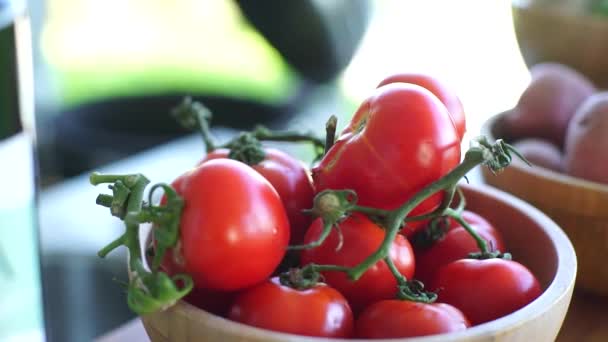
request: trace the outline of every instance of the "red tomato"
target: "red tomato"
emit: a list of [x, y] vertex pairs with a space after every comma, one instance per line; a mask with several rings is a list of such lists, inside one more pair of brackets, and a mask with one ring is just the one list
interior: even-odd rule
[[204, 289], [195, 288], [183, 299], [187, 302], [201, 309], [219, 316], [226, 317], [231, 304], [236, 296], [237, 292], [223, 292]]
[[[416, 264], [416, 279], [421, 280], [424, 284], [429, 284], [435, 274], [440, 267], [456, 260], [465, 258], [471, 253], [480, 252], [475, 239], [461, 226], [454, 219], [448, 232], [431, 246], [427, 248], [414, 248]], [[463, 217], [478, 233], [487, 243], [489, 248], [503, 252], [505, 251], [505, 246], [503, 240], [502, 235], [484, 219], [478, 216], [481, 220], [479, 224], [469, 221], [469, 212], [464, 212]]]
[[[284, 152], [273, 148], [264, 148], [266, 155], [265, 159], [261, 162], [251, 166], [271, 183], [277, 191], [283, 203], [289, 219], [291, 230], [291, 244], [301, 244], [305, 233], [312, 221], [311, 216], [303, 214], [303, 209], [311, 209], [313, 205], [314, 192], [310, 173], [303, 163]], [[217, 149], [206, 156], [202, 162], [209, 160], [221, 158], [228, 158], [229, 149]]]
[[541, 288], [537, 279], [525, 266], [512, 260], [494, 259], [477, 260], [473, 259], [461, 259], [441, 267], [436, 274], [431, 288], [436, 289], [441, 301], [458, 307], [469, 319], [472, 324], [476, 325], [496, 319], [509, 314], [523, 307], [538, 297], [542, 292]]
[[363, 311], [356, 322], [356, 337], [361, 338], [378, 339], [412, 337], [438, 334], [461, 331], [471, 326], [463, 313], [451, 305], [440, 303], [429, 304], [397, 299], [376, 302]]
[[230, 291], [244, 288], [260, 282], [269, 276], [284, 256], [289, 239], [289, 223], [280, 198], [270, 183], [258, 173], [248, 166], [240, 162], [228, 159], [219, 159], [206, 162], [178, 178], [173, 184], [174, 189], [185, 201], [180, 223], [180, 239], [176, 248], [167, 252], [164, 267], [171, 273], [186, 273], [191, 275], [197, 288], [224, 291]]
[[[356, 213], [339, 223], [339, 228], [343, 237], [342, 247], [338, 249], [340, 241], [339, 232], [334, 228], [323, 244], [316, 248], [303, 250], [301, 256], [301, 264], [305, 265], [310, 263], [346, 266], [355, 266], [378, 249], [384, 238], [386, 232], [363, 215]], [[379, 261], [365, 272], [361, 278], [354, 282], [341, 272], [324, 272], [323, 275], [326, 282], [339, 291], [347, 298], [354, 312], [358, 312], [371, 303], [383, 299], [395, 298], [398, 283], [384, 261]], [[391, 246], [389, 254], [397, 268], [407, 279], [414, 275], [414, 257], [411, 245], [402, 235], [398, 235]], [[305, 243], [310, 243], [318, 240], [322, 230], [322, 219], [317, 219], [312, 224], [305, 237]]]
[[462, 139], [466, 130], [466, 125], [464, 109], [460, 100], [454, 91], [446, 84], [438, 79], [426, 74], [408, 73], [403, 73], [390, 76], [381, 81], [378, 87], [388, 84], [399, 82], [419, 85], [433, 93], [445, 106], [449, 113], [457, 130], [460, 139]]
[[[328, 189], [352, 189], [358, 194], [359, 204], [385, 209], [393, 209], [401, 205], [413, 195], [427, 185], [443, 176], [457, 166], [460, 160], [460, 140], [448, 112], [443, 104], [429, 91], [419, 86], [405, 83], [394, 83], [376, 89], [374, 95], [364, 101], [336, 142], [313, 171], [313, 179], [317, 191]], [[422, 203], [411, 212], [410, 216], [428, 212], [438, 207], [443, 197], [443, 193], [437, 193]], [[410, 229], [408, 233], [414, 233], [416, 229]]]
[[229, 318], [242, 323], [266, 329], [282, 332], [309, 336], [326, 337], [350, 337], [353, 332], [353, 316], [350, 308], [346, 300], [339, 292], [327, 285], [320, 283], [310, 289], [300, 290], [281, 285], [277, 276], [245, 291], [237, 297], [229, 312]]
[[[464, 210], [461, 215], [464, 220], [471, 225], [475, 225], [477, 228], [489, 231], [494, 235], [501, 235], [494, 227], [490, 222], [480, 215], [476, 213], [469, 210]], [[450, 218], [449, 223], [449, 229], [457, 228], [461, 226], [455, 219]]]

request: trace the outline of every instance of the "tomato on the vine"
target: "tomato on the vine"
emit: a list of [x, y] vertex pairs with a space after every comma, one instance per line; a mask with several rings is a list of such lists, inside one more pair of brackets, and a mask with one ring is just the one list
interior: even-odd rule
[[511, 313], [527, 305], [543, 293], [537, 279], [528, 268], [515, 261], [495, 258], [482, 260], [472, 259], [463, 259], [455, 261], [440, 268], [437, 273], [432, 284], [431, 289], [438, 291], [439, 299], [443, 302], [456, 306], [464, 313], [473, 325], [484, 323], [501, 317]]
[[[282, 201], [288, 216], [291, 229], [290, 244], [301, 244], [305, 233], [312, 221], [311, 217], [303, 213], [303, 209], [310, 209], [312, 206], [314, 193], [311, 176], [309, 171], [302, 162], [282, 151], [274, 148], [265, 147], [263, 150], [265, 156], [262, 161], [251, 166], [271, 183], [278, 193]], [[224, 148], [220, 148], [213, 151], [206, 155], [201, 163], [214, 159], [223, 158], [228, 158], [230, 151]]]
[[[339, 228], [334, 228], [324, 242], [318, 247], [301, 251], [301, 264], [305, 265], [310, 263], [321, 264], [328, 264], [351, 267], [357, 265], [379, 248], [385, 236], [385, 231], [362, 214], [355, 213], [338, 223]], [[348, 300], [354, 312], [357, 313], [370, 303], [383, 299], [395, 298], [398, 283], [383, 259], [368, 269], [358, 281], [352, 281], [343, 272], [322, 272], [324, 278], [327, 283], [342, 293]], [[389, 256], [401, 274], [408, 278], [413, 277], [415, 265], [413, 251], [409, 241], [401, 235], [397, 236], [390, 246]], [[305, 245], [317, 241], [323, 228], [322, 220], [319, 218], [313, 222], [305, 237]]]
[[184, 298], [185, 301], [203, 310], [219, 316], [226, 317], [230, 306], [238, 292], [229, 292], [219, 291], [197, 288], [193, 288], [191, 292]]
[[180, 220], [180, 236], [177, 246], [166, 253], [163, 266], [169, 273], [186, 273], [192, 276], [195, 287], [223, 291], [238, 290], [261, 282], [271, 274], [284, 256], [289, 240], [289, 223], [279, 195], [269, 182], [258, 173], [244, 163], [228, 159], [215, 159], [204, 163], [176, 179], [172, 185], [178, 194], [183, 198], [185, 203]]
[[326, 284], [319, 283], [311, 288], [301, 290], [282, 285], [277, 276], [244, 291], [238, 296], [230, 309], [228, 317], [232, 320], [246, 324], [275, 331], [309, 336], [346, 338], [351, 336], [353, 332], [353, 315], [348, 303], [340, 293]]
[[[454, 220], [450, 218], [450, 226], [445, 235], [428, 247], [419, 247], [414, 245], [415, 258], [416, 262], [416, 278], [427, 284], [430, 282], [437, 271], [440, 267], [454, 261], [465, 258], [471, 253], [480, 252], [480, 250], [475, 239], [461, 226]], [[464, 211], [462, 215], [463, 219], [485, 240], [490, 251], [498, 251], [505, 252], [505, 245], [501, 234], [486, 220], [480, 216], [470, 211]]]
[[456, 308], [450, 305], [442, 303], [424, 303], [394, 299], [380, 301], [371, 305], [363, 311], [356, 321], [356, 337], [375, 339], [413, 337], [431, 335], [461, 331], [471, 326], [464, 314]]
[[378, 86], [379, 87], [389, 84], [399, 82], [419, 85], [433, 93], [445, 106], [449, 113], [457, 130], [460, 139], [462, 139], [466, 130], [466, 125], [464, 109], [461, 101], [452, 88], [444, 82], [428, 74], [416, 73], [401, 73], [399, 74], [391, 75], [380, 82]]
[[[348, 125], [342, 132], [339, 138], [323, 158], [318, 166], [312, 169], [314, 183], [317, 191], [328, 189], [352, 189], [358, 194], [359, 204], [384, 209], [395, 209], [424, 187], [440, 178], [457, 166], [460, 161], [460, 139], [448, 112], [444, 105], [428, 90], [416, 85], [403, 83], [392, 83], [376, 89], [374, 94], [363, 102]], [[443, 197], [442, 191], [424, 201], [411, 212], [410, 216], [426, 213], [438, 207]], [[408, 229], [407, 234], [412, 234], [417, 229]]]

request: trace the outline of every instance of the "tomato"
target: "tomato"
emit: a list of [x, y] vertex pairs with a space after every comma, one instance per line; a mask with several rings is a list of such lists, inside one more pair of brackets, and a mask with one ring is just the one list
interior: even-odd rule
[[[456, 260], [465, 258], [471, 253], [480, 252], [475, 239], [461, 226], [455, 220], [451, 220], [450, 228], [442, 238], [434, 242], [432, 246], [425, 248], [414, 247], [416, 264], [416, 278], [427, 284], [431, 281], [434, 275], [440, 267]], [[505, 247], [502, 236], [490, 223], [478, 215], [468, 211], [464, 211], [463, 217], [477, 232], [487, 243], [489, 248], [493, 251], [497, 250], [505, 253]]]
[[281, 332], [310, 336], [325, 337], [350, 337], [353, 332], [353, 316], [350, 308], [346, 300], [339, 292], [327, 285], [320, 283], [311, 288], [303, 290], [294, 289], [280, 284], [278, 277], [273, 278], [243, 292], [236, 299], [229, 312], [229, 319], [253, 326]]
[[[460, 160], [460, 140], [448, 112], [443, 104], [429, 91], [417, 85], [401, 83], [394, 83], [376, 89], [374, 94], [363, 102], [348, 125], [317, 167], [312, 170], [314, 183], [317, 191], [328, 189], [352, 189], [358, 194], [359, 204], [385, 209], [395, 209], [424, 187], [440, 178], [457, 166]], [[440, 192], [421, 203], [409, 215], [415, 215], [425, 213], [438, 207], [444, 195]], [[414, 233], [416, 229], [410, 229], [407, 234]]]
[[235, 297], [238, 292], [224, 292], [195, 288], [183, 299], [187, 302], [201, 309], [219, 316], [226, 317], [228, 313], [228, 310]]
[[519, 263], [511, 260], [497, 259], [478, 260], [474, 259], [460, 259], [442, 267], [438, 270], [431, 287], [437, 290], [441, 301], [458, 307], [469, 319], [471, 323], [475, 325], [493, 320], [511, 313], [523, 307], [538, 297], [542, 292], [541, 288], [537, 279], [526, 267]]
[[466, 130], [466, 123], [464, 109], [462, 104], [459, 98], [454, 91], [445, 83], [430, 75], [415, 73], [402, 73], [390, 76], [386, 78], [379, 83], [378, 87], [397, 82], [409, 83], [418, 85], [428, 90], [432, 93], [443, 103], [450, 114], [457, 131], [460, 139], [462, 139]]
[[[309, 172], [302, 162], [292, 157], [286, 153], [277, 149], [265, 147], [264, 151], [266, 155], [264, 160], [257, 164], [251, 166], [271, 183], [277, 191], [283, 203], [289, 219], [291, 230], [291, 244], [301, 244], [305, 233], [312, 221], [311, 216], [303, 214], [303, 210], [312, 208], [314, 195], [312, 180]], [[223, 158], [228, 158], [229, 153], [229, 149], [218, 149], [208, 154], [202, 162], [214, 159]]]
[[393, 338], [412, 337], [438, 334], [461, 331], [467, 329], [470, 325], [464, 314], [456, 308], [450, 305], [442, 303], [435, 303], [431, 304], [394, 299], [376, 302], [363, 311], [356, 322], [356, 337], [374, 339]]
[[[474, 225], [476, 228], [488, 231], [494, 235], [499, 236], [500, 234], [495, 228], [492, 223], [491, 223], [486, 219], [480, 215], [472, 211], [468, 210], [463, 210], [461, 215], [464, 220], [471, 225]], [[451, 218], [449, 220], [449, 229], [457, 228], [461, 226], [455, 219]]]
[[[302, 251], [300, 264], [305, 265], [309, 263], [322, 264], [330, 264], [344, 266], [355, 266], [378, 249], [384, 239], [385, 231], [362, 214], [356, 213], [339, 223], [339, 232], [335, 227], [324, 242], [318, 247]], [[343, 272], [323, 272], [324, 279], [330, 285], [342, 293], [348, 300], [354, 312], [357, 313], [370, 303], [383, 299], [395, 298], [397, 288], [397, 283], [395, 278], [384, 261], [381, 260], [367, 270], [357, 281], [353, 282]], [[398, 235], [391, 245], [389, 255], [399, 271], [407, 278], [413, 277], [415, 262], [412, 248], [409, 242], [402, 235]], [[322, 230], [322, 219], [317, 219], [312, 224], [305, 237], [305, 243], [310, 243], [318, 240]], [[338, 248], [340, 243], [340, 232], [341, 232], [343, 240], [340, 248]]]
[[186, 273], [192, 276], [195, 287], [221, 291], [229, 291], [241, 289], [261, 282], [269, 276], [284, 256], [289, 240], [289, 223], [279, 195], [270, 183], [246, 164], [228, 159], [209, 160], [178, 178], [172, 185], [185, 202], [180, 221], [180, 238], [176, 247], [166, 253], [163, 267], [171, 273]]

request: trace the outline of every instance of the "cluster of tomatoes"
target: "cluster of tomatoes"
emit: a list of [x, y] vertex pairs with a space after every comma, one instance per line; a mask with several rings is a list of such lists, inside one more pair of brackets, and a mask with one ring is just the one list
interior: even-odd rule
[[[457, 331], [504, 316], [522, 307], [540, 295], [541, 289], [534, 275], [523, 265], [502, 257], [505, 246], [500, 233], [485, 218], [465, 209], [460, 220], [442, 217], [406, 222], [390, 244], [386, 257], [372, 265], [355, 280], [345, 270], [356, 266], [379, 249], [388, 235], [380, 216], [390, 219], [392, 213], [423, 188], [446, 175], [460, 163], [460, 148], [465, 129], [464, 111], [456, 95], [438, 80], [426, 75], [400, 74], [383, 80], [373, 94], [362, 103], [350, 122], [316, 166], [310, 171], [300, 161], [277, 149], [263, 148], [260, 161], [250, 165], [229, 158], [230, 150], [217, 149], [209, 153], [199, 165], [176, 179], [171, 185], [184, 200], [178, 243], [165, 253], [162, 268], [169, 274], [186, 273], [192, 277], [195, 287], [185, 300], [206, 310], [239, 322], [271, 330], [310, 336], [376, 338], [419, 336]], [[325, 218], [306, 215], [305, 210], [315, 207], [315, 196], [328, 189], [347, 189], [356, 194], [359, 208], [337, 218], [327, 236]], [[447, 194], [441, 190], [414, 207], [408, 217], [428, 214], [441, 206]], [[443, 234], [429, 244], [417, 246], [413, 241], [431, 222], [443, 224]], [[421, 280], [429, 290], [437, 291], [437, 299], [416, 300], [399, 296], [404, 286], [421, 292], [423, 284], [412, 279]], [[471, 253], [480, 251], [478, 243], [470, 233], [474, 229], [494, 253], [477, 259], [465, 258]], [[317, 279], [306, 279], [298, 270], [312, 264], [325, 266]]]

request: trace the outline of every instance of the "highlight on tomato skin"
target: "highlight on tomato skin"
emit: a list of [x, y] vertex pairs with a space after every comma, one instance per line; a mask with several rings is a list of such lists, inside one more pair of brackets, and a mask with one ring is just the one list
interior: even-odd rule
[[241, 292], [235, 300], [229, 311], [228, 318], [235, 321], [250, 325], [275, 331], [307, 336], [345, 338], [351, 337], [353, 333], [353, 315], [348, 303], [341, 293], [326, 284], [318, 283], [312, 288], [301, 290], [282, 285], [277, 276]]
[[444, 81], [436, 77], [429, 74], [409, 72], [411, 73], [399, 73], [387, 77], [380, 82], [377, 87], [380, 87], [389, 84], [398, 82], [415, 84], [427, 89], [443, 103], [448, 111], [461, 140], [466, 132], [466, 121], [464, 108], [462, 103], [453, 88]]
[[177, 246], [166, 253], [163, 267], [173, 273], [186, 273], [192, 276], [196, 288], [219, 291], [234, 291], [254, 285], [268, 278], [279, 264], [285, 254], [290, 232], [288, 220], [284, 207], [276, 191], [266, 179], [246, 164], [230, 159], [215, 159], [204, 163], [175, 180], [175, 189], [184, 200], [185, 205], [181, 215], [180, 230], [180, 238]]
[[469, 318], [471, 324], [475, 325], [494, 320], [514, 312], [530, 303], [542, 294], [542, 289], [535, 275], [527, 267], [515, 261], [497, 258], [480, 260], [474, 259], [461, 259], [448, 264], [440, 268], [431, 284], [430, 288], [438, 292], [440, 301], [456, 306]]
[[[460, 139], [447, 109], [430, 91], [417, 85], [402, 83], [392, 83], [376, 89], [374, 93], [362, 103], [347, 127], [342, 131], [338, 139], [321, 161], [312, 171], [314, 184], [317, 192], [327, 189], [352, 189], [359, 195], [359, 204], [389, 210], [398, 207], [424, 187], [445, 175], [460, 163], [461, 151]], [[411, 212], [411, 216], [427, 213], [437, 208], [442, 201], [443, 193], [441, 192], [424, 201]], [[422, 226], [411, 223], [407, 234], [412, 234]]]
[[470, 327], [470, 323], [463, 313], [455, 307], [444, 303], [424, 303], [394, 299], [380, 301], [371, 305], [362, 312], [356, 322], [356, 337], [373, 339], [415, 337], [449, 333], [462, 331]]

